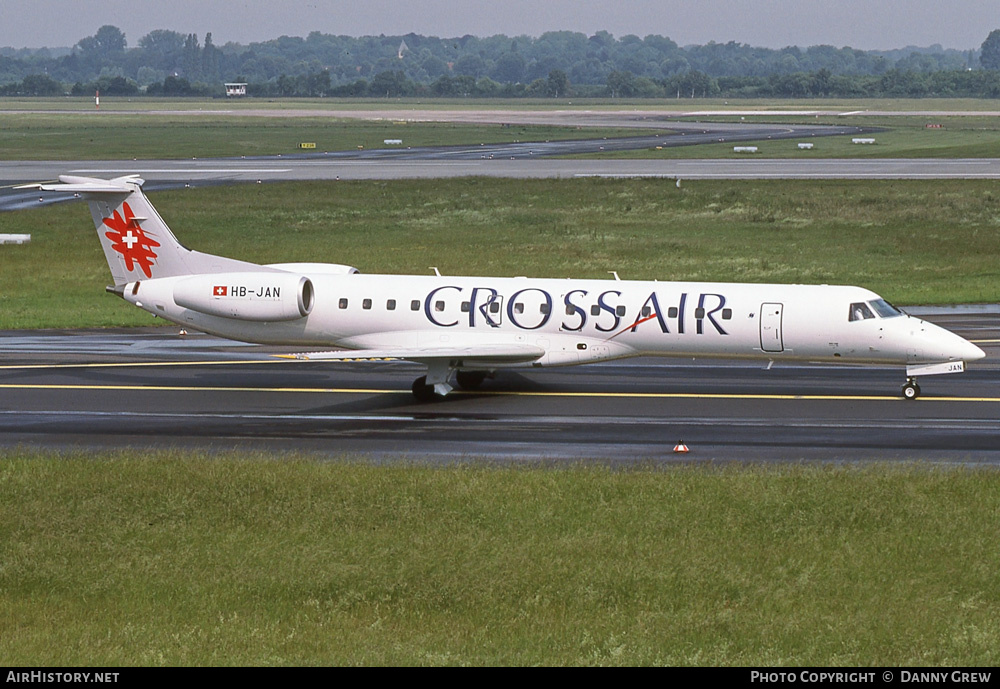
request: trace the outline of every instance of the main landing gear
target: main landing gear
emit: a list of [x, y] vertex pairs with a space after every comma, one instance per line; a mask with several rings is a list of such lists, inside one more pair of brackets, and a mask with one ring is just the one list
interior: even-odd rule
[[478, 388], [483, 382], [487, 376], [487, 371], [472, 371], [460, 370], [456, 372], [456, 381], [459, 387], [465, 390], [473, 390]]
[[[414, 382], [411, 389], [414, 396], [419, 402], [428, 402], [440, 399], [445, 395], [436, 392], [435, 386], [427, 383], [427, 375], [417, 378]], [[473, 390], [479, 387], [489, 374], [487, 371], [474, 371], [458, 370], [455, 375], [456, 384], [464, 390]], [[450, 386], [446, 386], [449, 391]]]
[[426, 383], [426, 376], [421, 376], [414, 381], [411, 389], [414, 396], [419, 402], [428, 402], [432, 401], [437, 397], [433, 386]]
[[920, 388], [915, 379], [916, 378], [910, 377], [902, 388], [902, 394], [905, 399], [910, 400], [914, 400], [918, 398], [920, 394]]

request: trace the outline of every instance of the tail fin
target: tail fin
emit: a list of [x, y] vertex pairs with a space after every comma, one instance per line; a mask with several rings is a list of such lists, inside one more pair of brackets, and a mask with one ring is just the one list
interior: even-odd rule
[[134, 175], [109, 180], [70, 176], [59, 176], [59, 184], [29, 185], [47, 191], [69, 192], [81, 195], [88, 203], [110, 269], [116, 285], [149, 279], [182, 275], [240, 271], [268, 271], [269, 269], [250, 263], [189, 250], [179, 242], [142, 192], [140, 187], [145, 181]]

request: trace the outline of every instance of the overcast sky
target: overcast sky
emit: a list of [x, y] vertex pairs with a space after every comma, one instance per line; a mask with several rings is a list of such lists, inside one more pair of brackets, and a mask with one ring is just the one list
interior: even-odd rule
[[590, 34], [605, 29], [615, 36], [660, 34], [682, 44], [735, 41], [763, 47], [827, 44], [865, 49], [886, 49], [937, 44], [956, 49], [978, 48], [992, 29], [1000, 28], [1000, 0], [304, 0], [59, 0], [0, 0], [0, 46], [27, 47], [69, 47], [107, 23], [124, 30], [130, 48], [153, 29], [169, 29], [183, 33], [212, 34], [214, 43], [263, 41], [283, 35], [306, 37], [312, 31], [353, 36], [414, 33], [441, 37], [537, 34], [553, 30], [571, 30]]

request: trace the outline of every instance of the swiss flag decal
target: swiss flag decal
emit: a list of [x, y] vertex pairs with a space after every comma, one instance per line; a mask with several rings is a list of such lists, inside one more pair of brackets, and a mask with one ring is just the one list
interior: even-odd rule
[[219, 297], [220, 296], [227, 296], [228, 292], [227, 286], [215, 286], [213, 289], [213, 296]]

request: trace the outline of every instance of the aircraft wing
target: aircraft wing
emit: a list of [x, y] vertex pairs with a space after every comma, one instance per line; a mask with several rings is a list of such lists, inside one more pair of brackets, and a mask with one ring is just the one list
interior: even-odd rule
[[473, 365], [483, 366], [531, 362], [543, 356], [546, 350], [535, 345], [485, 345], [445, 347], [401, 348], [358, 350], [346, 350], [280, 355], [274, 355], [283, 358], [316, 361], [320, 360], [349, 362], [391, 360], [406, 360], [426, 364], [445, 362], [454, 367]]

